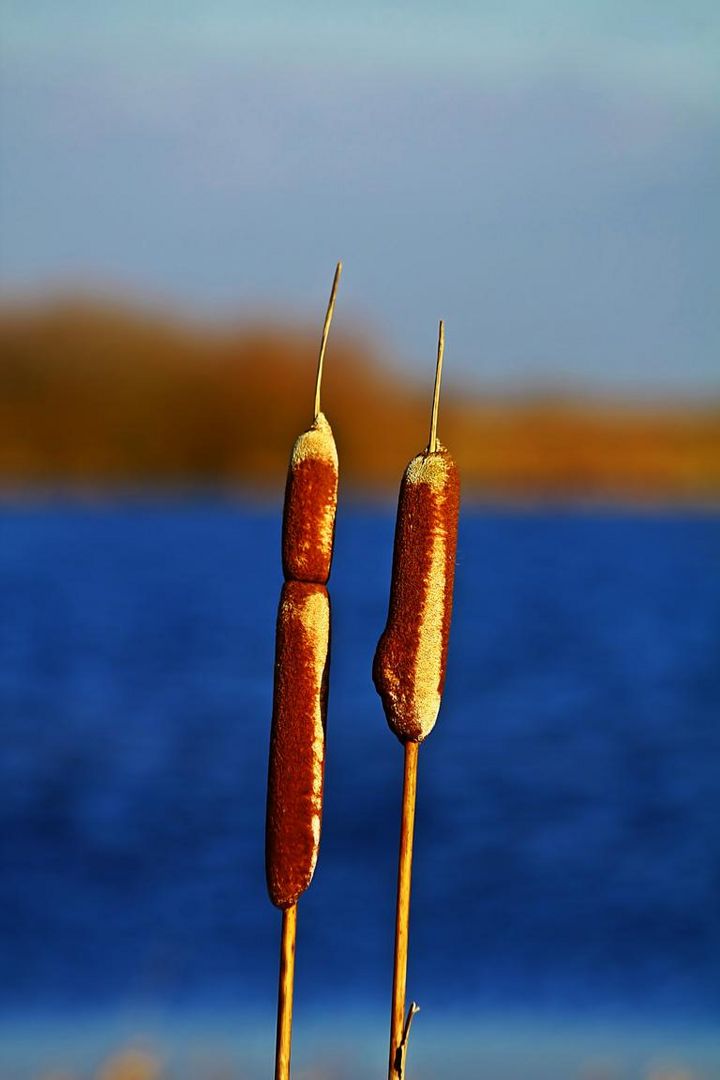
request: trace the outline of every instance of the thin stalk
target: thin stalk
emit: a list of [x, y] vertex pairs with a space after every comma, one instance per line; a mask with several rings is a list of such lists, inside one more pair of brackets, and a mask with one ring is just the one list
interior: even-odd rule
[[321, 338], [316, 377], [314, 405], [314, 420], [318, 417], [321, 410], [321, 387], [326, 347], [334, 310], [338, 286], [342, 270], [342, 262], [338, 262], [336, 268], [325, 317]]
[[428, 453], [435, 453], [437, 448], [437, 428], [442, 371], [444, 352], [444, 322], [440, 319], [439, 327], [437, 355], [435, 379], [431, 417], [430, 434], [428, 448]]
[[297, 917], [297, 904], [283, 910], [280, 955], [275, 1068], [275, 1080], [289, 1080], [290, 1072], [295, 954]]
[[402, 1080], [406, 1042], [404, 1027], [409, 930], [410, 895], [417, 781], [417, 771], [419, 744], [415, 742], [405, 742], [405, 748], [403, 792], [398, 871], [393, 982], [389, 1065], [388, 1080]]

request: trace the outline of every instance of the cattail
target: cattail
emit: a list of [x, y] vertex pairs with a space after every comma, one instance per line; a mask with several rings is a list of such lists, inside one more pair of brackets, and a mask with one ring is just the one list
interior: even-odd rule
[[331, 569], [338, 481], [338, 460], [331, 428], [320, 408], [320, 393], [326, 345], [342, 266], [337, 264], [321, 340], [316, 379], [314, 418], [311, 427], [297, 438], [291, 455], [286, 486], [282, 539], [282, 558], [285, 580], [278, 608], [273, 708], [270, 745], [266, 831], [266, 874], [270, 901], [283, 911], [281, 945], [275, 1073], [276, 1080], [289, 1080], [290, 1066], [297, 901], [310, 884], [316, 866], [321, 833], [330, 634], [330, 603], [326, 585]]
[[444, 325], [440, 322], [437, 362], [428, 448], [411, 460], [403, 477], [399, 496], [388, 620], [375, 654], [373, 676], [390, 728], [404, 745], [405, 757], [398, 880], [389, 1070], [389, 1080], [402, 1080], [410, 1023], [417, 1007], [413, 1002], [404, 1024], [411, 875], [419, 745], [435, 726], [444, 687], [452, 603], [460, 491], [458, 470], [448, 451], [437, 440], [437, 421], [444, 346]]

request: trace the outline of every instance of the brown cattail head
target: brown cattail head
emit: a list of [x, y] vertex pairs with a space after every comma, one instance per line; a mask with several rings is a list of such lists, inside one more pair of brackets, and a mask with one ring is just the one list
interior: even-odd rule
[[431, 731], [437, 718], [444, 686], [452, 602], [460, 492], [458, 469], [448, 451], [438, 443], [436, 451], [419, 454], [410, 463], [403, 477], [399, 497], [388, 620], [375, 654], [373, 676], [389, 725], [401, 741], [421, 742]]
[[266, 874], [270, 899], [277, 907], [286, 908], [294, 904], [311, 882], [317, 859], [320, 838], [323, 790], [330, 627], [330, 609], [328, 591], [320, 584], [290, 581], [284, 584], [278, 609], [273, 711], [270, 748], [266, 833]]
[[285, 495], [282, 548], [283, 571], [286, 579], [325, 584], [329, 577], [332, 558], [338, 483], [338, 458], [331, 427], [321, 411], [309, 430], [301, 434], [295, 442], [290, 459]]

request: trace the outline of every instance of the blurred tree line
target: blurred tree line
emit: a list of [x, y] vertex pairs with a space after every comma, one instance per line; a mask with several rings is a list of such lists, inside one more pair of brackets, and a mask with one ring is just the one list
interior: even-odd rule
[[[280, 490], [290, 448], [296, 434], [311, 422], [318, 331], [279, 325], [202, 326], [120, 306], [80, 301], [37, 302], [0, 311], [0, 483], [6, 492], [59, 486], [96, 489], [145, 486], [194, 487], [207, 485]], [[461, 466], [465, 493], [493, 500], [589, 500], [714, 503], [720, 498], [720, 403], [629, 402], [535, 394], [489, 397], [451, 391], [450, 380], [443, 396], [439, 432]], [[400, 377], [397, 369], [382, 363], [369, 342], [332, 333], [322, 403], [335, 432], [341, 458], [341, 483], [358, 490], [395, 490], [405, 463], [426, 444], [434, 360], [429, 354], [423, 383]]]

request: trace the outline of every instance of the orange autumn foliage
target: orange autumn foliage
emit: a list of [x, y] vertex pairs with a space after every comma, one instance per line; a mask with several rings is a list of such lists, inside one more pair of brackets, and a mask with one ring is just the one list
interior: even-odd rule
[[[289, 449], [296, 434], [310, 423], [318, 330], [277, 325], [204, 326], [121, 307], [85, 302], [38, 302], [0, 311], [0, 485], [6, 492], [62, 486], [101, 489], [146, 486], [183, 487], [213, 485], [280, 491], [284, 483]], [[454, 391], [449, 380], [441, 409], [440, 434], [461, 468], [464, 494], [499, 501], [595, 500], [709, 504], [720, 501], [720, 401], [689, 403], [581, 399], [547, 396], [492, 396]], [[421, 381], [404, 378], [368, 343], [333, 332], [322, 404], [337, 436], [343, 489], [394, 491], [406, 461], [426, 442], [434, 359], [430, 348]]]

